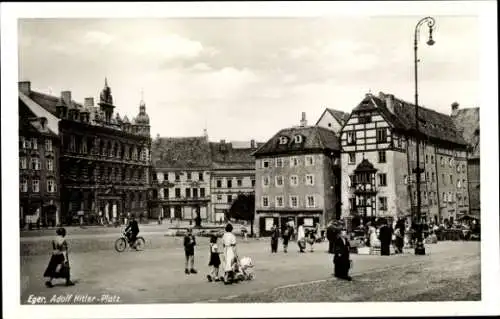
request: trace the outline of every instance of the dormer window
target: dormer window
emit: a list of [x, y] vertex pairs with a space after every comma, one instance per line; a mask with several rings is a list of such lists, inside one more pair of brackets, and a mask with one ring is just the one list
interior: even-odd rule
[[288, 143], [288, 138], [284, 136], [281, 136], [279, 139], [279, 144], [282, 144], [283, 145]]
[[295, 143], [299, 144], [303, 142], [303, 137], [300, 135], [295, 135], [294, 140]]

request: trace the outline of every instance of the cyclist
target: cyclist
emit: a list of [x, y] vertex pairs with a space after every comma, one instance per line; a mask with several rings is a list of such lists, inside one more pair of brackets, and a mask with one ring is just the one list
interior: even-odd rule
[[139, 232], [139, 227], [134, 215], [133, 214], [130, 218], [129, 222], [125, 230], [129, 243], [129, 245], [135, 249], [137, 249], [135, 246], [135, 242], [137, 238], [137, 236]]

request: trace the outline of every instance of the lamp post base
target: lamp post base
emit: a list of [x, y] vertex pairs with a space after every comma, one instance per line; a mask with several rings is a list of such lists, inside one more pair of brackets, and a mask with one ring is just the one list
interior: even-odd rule
[[417, 255], [424, 255], [426, 254], [425, 250], [425, 246], [422, 240], [418, 240], [416, 244], [414, 254]]

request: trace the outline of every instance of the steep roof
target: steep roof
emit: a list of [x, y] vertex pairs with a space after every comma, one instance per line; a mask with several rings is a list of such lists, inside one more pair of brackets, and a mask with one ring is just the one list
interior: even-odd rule
[[[59, 98], [57, 97], [38, 92], [34, 91], [30, 91], [29, 98], [30, 98], [42, 107], [48, 111], [55, 116], [56, 116], [56, 105], [59, 100]], [[81, 109], [83, 108], [82, 104], [76, 102], [72, 100], [72, 103], [76, 108]]]
[[[213, 169], [239, 169], [237, 168], [246, 169], [251, 169], [255, 168], [255, 160], [252, 154], [256, 149], [254, 148], [235, 148], [232, 143], [223, 143], [209, 142], [210, 146], [212, 165]], [[257, 147], [263, 145], [263, 143], [257, 143]]]
[[211, 165], [210, 149], [208, 141], [205, 137], [171, 137], [169, 138], [158, 138], [154, 140], [152, 144], [151, 155], [153, 165], [159, 168], [171, 168], [175, 169], [192, 168], [209, 168]]
[[[393, 102], [393, 113], [388, 108], [384, 97], [388, 95], [381, 92], [378, 97], [371, 94], [367, 94], [360, 104], [353, 109], [353, 112], [359, 112], [378, 109], [386, 119], [396, 128], [408, 131], [416, 129], [415, 120], [415, 105], [394, 97]], [[457, 128], [451, 116], [434, 111], [425, 107], [419, 106], [419, 131], [431, 138], [437, 139], [445, 142], [449, 142], [461, 145], [468, 145], [461, 133]]]
[[347, 121], [350, 115], [351, 114], [338, 110], [337, 110], [330, 108], [326, 108], [327, 111], [342, 125]]
[[53, 114], [41, 105], [20, 91], [18, 91], [19, 105], [24, 107], [28, 109], [34, 116], [39, 118], [43, 117], [47, 119], [47, 126], [51, 133], [55, 135], [59, 135], [59, 119]]
[[[254, 156], [277, 154], [292, 154], [297, 152], [320, 151], [328, 150], [339, 151], [340, 149], [340, 145], [338, 137], [334, 132], [325, 128], [317, 126], [306, 126], [302, 127], [294, 127], [282, 129], [269, 140], [254, 153]], [[294, 143], [294, 136], [299, 135], [303, 137], [303, 143]], [[288, 138], [288, 144], [280, 144], [280, 137], [284, 136]]]
[[470, 147], [470, 158], [479, 158], [480, 154], [480, 116], [479, 107], [469, 108], [459, 109], [456, 113], [452, 115], [455, 125], [459, 131], [461, 131], [464, 139]]

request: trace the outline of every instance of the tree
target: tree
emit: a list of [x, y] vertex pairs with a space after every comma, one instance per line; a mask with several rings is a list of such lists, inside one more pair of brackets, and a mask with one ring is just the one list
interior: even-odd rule
[[243, 220], [251, 222], [250, 223], [251, 228], [250, 232], [253, 237], [253, 222], [255, 214], [255, 196], [252, 194], [239, 194], [232, 204], [229, 210], [228, 214], [228, 218], [233, 218], [237, 220]]

